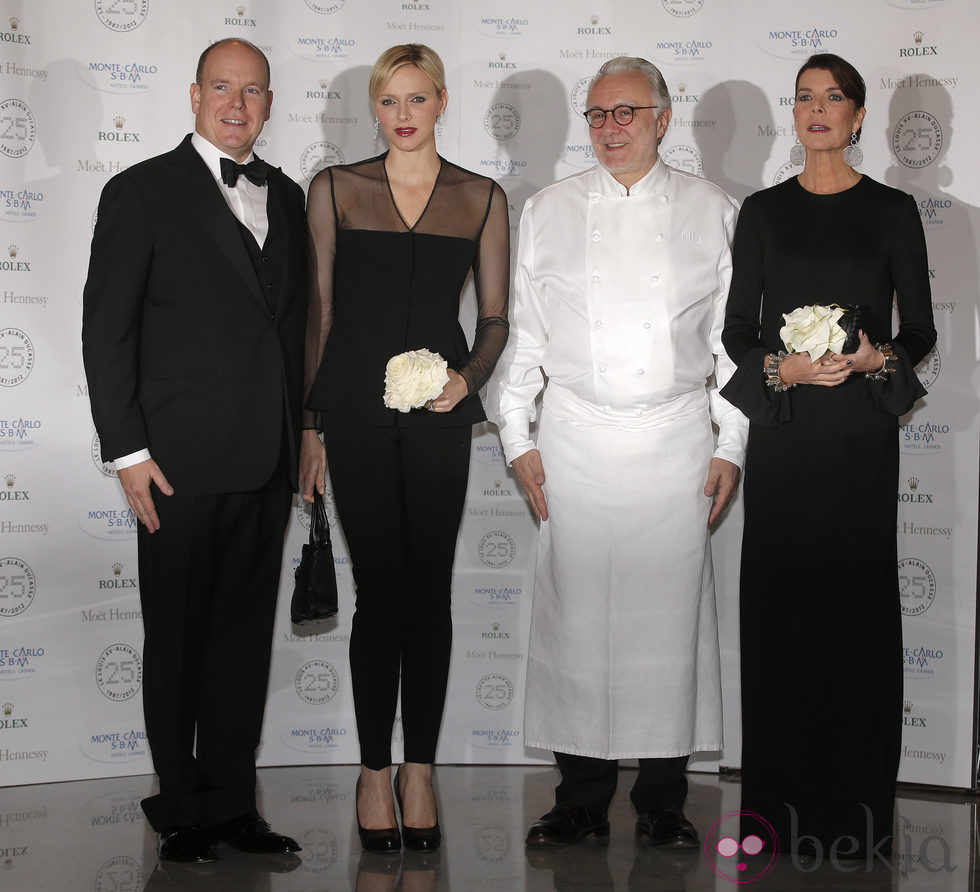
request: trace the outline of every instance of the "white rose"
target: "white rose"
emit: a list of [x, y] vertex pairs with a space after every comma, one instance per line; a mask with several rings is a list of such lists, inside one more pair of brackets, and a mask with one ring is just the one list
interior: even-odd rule
[[815, 305], [800, 307], [788, 314], [782, 315], [786, 324], [780, 329], [780, 337], [790, 353], [810, 352], [811, 362], [815, 362], [827, 352], [839, 353], [846, 340], [846, 332], [836, 323], [845, 312], [841, 307], [834, 305], [830, 306]]
[[415, 408], [422, 408], [427, 401], [437, 398], [442, 392], [444, 386], [449, 380], [446, 361], [438, 354], [424, 348], [401, 353], [391, 358], [386, 365], [384, 401], [385, 406], [406, 413]]

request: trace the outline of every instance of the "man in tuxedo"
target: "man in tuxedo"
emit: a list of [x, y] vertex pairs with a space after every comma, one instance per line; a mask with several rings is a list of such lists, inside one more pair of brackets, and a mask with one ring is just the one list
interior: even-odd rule
[[82, 341], [92, 410], [105, 460], [114, 460], [124, 492], [138, 520], [139, 575], [144, 627], [144, 716], [160, 792], [141, 804], [159, 839], [159, 856], [167, 861], [214, 861], [213, 843], [225, 842], [245, 851], [282, 854], [300, 850], [294, 840], [272, 832], [256, 810], [255, 751], [260, 741], [283, 543], [295, 481], [302, 384], [302, 356], [307, 298], [303, 193], [293, 181], [253, 155], [252, 148], [270, 114], [269, 64], [262, 52], [246, 41], [228, 38], [204, 51], [190, 93], [196, 129], [174, 150], [131, 167], [107, 182], [101, 198], [84, 295]]

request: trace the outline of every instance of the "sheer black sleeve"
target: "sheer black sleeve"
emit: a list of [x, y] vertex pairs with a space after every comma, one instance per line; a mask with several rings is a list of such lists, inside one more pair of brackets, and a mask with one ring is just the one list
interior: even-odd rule
[[[329, 167], [315, 176], [310, 186], [307, 202], [307, 222], [309, 242], [309, 274], [310, 292], [306, 334], [304, 376], [304, 406], [319, 368], [332, 319], [333, 303], [333, 273], [336, 250], [336, 237], [337, 227], [332, 173]], [[303, 427], [314, 427], [316, 415], [312, 410], [304, 409]]]
[[472, 349], [464, 366], [458, 370], [466, 382], [470, 394], [477, 392], [489, 378], [505, 345], [509, 333], [508, 300], [510, 274], [509, 223], [506, 197], [499, 184], [493, 183], [473, 267], [478, 306], [478, 315]]

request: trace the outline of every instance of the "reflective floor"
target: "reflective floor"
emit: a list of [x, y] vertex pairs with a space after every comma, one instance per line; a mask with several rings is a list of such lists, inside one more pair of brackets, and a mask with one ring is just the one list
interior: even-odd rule
[[[218, 848], [219, 862], [198, 867], [160, 866], [155, 856], [155, 837], [144, 821], [138, 802], [152, 790], [152, 777], [135, 777], [0, 789], [0, 890], [128, 892], [143, 890], [207, 890], [211, 892], [323, 892], [333, 890], [431, 892], [435, 890], [669, 890], [673, 892], [732, 889], [749, 885], [760, 890], [973, 890], [977, 888], [976, 798], [964, 795], [903, 788], [898, 801], [898, 832], [895, 856], [872, 863], [840, 861], [835, 856], [799, 861], [783, 854], [773, 863], [769, 855], [691, 851], [670, 855], [634, 838], [634, 816], [626, 795], [633, 777], [623, 776], [610, 816], [612, 832], [607, 846], [588, 841], [568, 848], [526, 853], [522, 840], [528, 826], [551, 807], [556, 774], [554, 768], [501, 766], [439, 766], [437, 776], [444, 844], [436, 855], [366, 856], [361, 853], [352, 816], [356, 766], [320, 766], [260, 770], [262, 811], [275, 829], [296, 837], [304, 849], [299, 856], [270, 857], [241, 854], [225, 846]], [[739, 782], [699, 773], [691, 776], [687, 812], [705, 840], [724, 836], [728, 816], [739, 809]]]

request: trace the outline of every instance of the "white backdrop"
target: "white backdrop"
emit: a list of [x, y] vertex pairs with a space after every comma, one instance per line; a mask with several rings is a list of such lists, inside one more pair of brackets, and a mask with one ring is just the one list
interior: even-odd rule
[[[99, 460], [79, 350], [81, 292], [99, 192], [112, 173], [174, 146], [193, 125], [187, 93], [200, 49], [218, 37], [241, 36], [259, 44], [271, 58], [275, 102], [257, 151], [304, 185], [321, 166], [377, 154], [366, 84], [375, 57], [394, 42], [428, 42], [446, 62], [451, 102], [438, 138], [445, 157], [499, 180], [509, 196], [513, 234], [525, 198], [551, 181], [595, 163], [581, 112], [588, 80], [606, 57], [642, 55], [661, 66], [673, 94], [674, 116], [661, 150], [669, 163], [706, 175], [739, 199], [788, 175], [794, 71], [812, 51], [836, 51], [856, 64], [868, 83], [864, 172], [914, 194], [926, 229], [939, 342], [919, 371], [931, 393], [903, 423], [898, 535], [905, 630], [905, 747], [900, 779], [956, 787], [974, 786], [978, 440], [978, 173], [973, 154], [980, 132], [972, 101], [980, 85], [974, 42], [980, 19], [975, 0], [640, 0], [568, 0], [557, 13], [541, 0], [473, 0], [416, 2], [346, 0], [0, 0], [0, 703], [0, 784], [151, 772], [141, 715], [141, 631], [133, 518], [111, 473]], [[457, 554], [454, 596], [455, 638], [449, 697], [438, 759], [444, 762], [527, 762], [547, 755], [522, 748], [522, 688], [536, 528], [505, 464], [493, 430], [476, 429], [470, 488]], [[261, 765], [358, 761], [346, 653], [353, 598], [348, 562], [338, 526], [335, 549], [342, 602], [340, 618], [308, 630], [292, 628], [287, 617], [291, 574], [307, 531], [307, 515], [298, 507], [288, 534]], [[700, 764], [738, 766], [740, 754], [737, 626], [738, 504], [715, 535], [725, 675], [727, 750]], [[840, 679], [828, 647], [824, 691], [800, 691], [801, 698], [831, 696]], [[465, 300], [462, 318], [472, 321], [472, 301]]]

